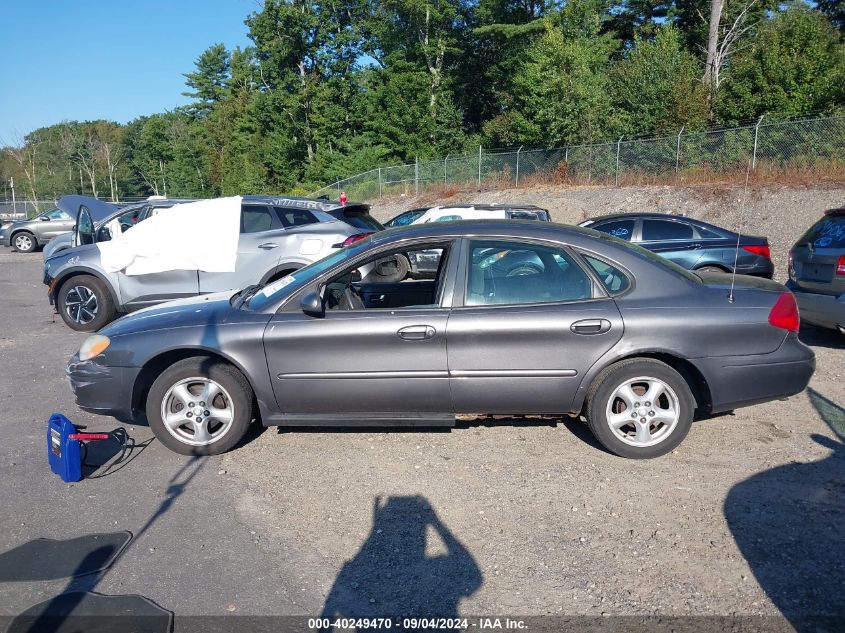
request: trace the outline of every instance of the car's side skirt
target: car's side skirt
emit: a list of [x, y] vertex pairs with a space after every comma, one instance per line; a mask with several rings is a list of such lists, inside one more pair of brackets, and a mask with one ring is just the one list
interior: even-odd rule
[[332, 414], [319, 413], [313, 414], [296, 413], [292, 414], [277, 413], [262, 419], [264, 426], [328, 427], [453, 427], [457, 418], [451, 413], [409, 412], [371, 412], [369, 413]]

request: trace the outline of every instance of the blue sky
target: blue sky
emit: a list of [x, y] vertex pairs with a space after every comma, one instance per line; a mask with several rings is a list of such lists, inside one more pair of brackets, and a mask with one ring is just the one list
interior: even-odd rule
[[10, 0], [1, 4], [0, 35], [3, 52], [0, 61], [0, 146], [13, 142], [18, 134], [23, 135], [36, 128], [66, 120], [108, 119], [124, 123], [140, 115], [156, 113], [187, 103], [183, 74], [193, 70], [195, 60], [204, 49], [218, 41], [229, 47], [250, 45], [243, 19], [260, 8], [259, 0]]

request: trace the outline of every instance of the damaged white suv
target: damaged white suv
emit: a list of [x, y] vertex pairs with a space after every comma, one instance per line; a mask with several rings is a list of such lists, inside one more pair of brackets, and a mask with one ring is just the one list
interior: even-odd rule
[[[176, 270], [130, 275], [123, 271], [109, 272], [103, 264], [97, 243], [111, 240], [114, 230], [108, 214], [120, 215], [120, 210], [97, 200], [80, 196], [65, 196], [57, 205], [76, 219], [73, 247], [60, 252], [44, 262], [44, 282], [48, 287], [48, 298], [69, 328], [79, 331], [96, 331], [114, 319], [116, 315], [175, 299], [269, 283], [324, 257], [331, 252], [382, 228], [370, 215], [368, 205], [290, 197], [246, 196], [242, 197], [236, 264], [233, 272], [205, 272], [201, 270]], [[185, 248], [203, 248], [203, 244], [184, 234]], [[132, 230], [125, 227], [116, 230]]]

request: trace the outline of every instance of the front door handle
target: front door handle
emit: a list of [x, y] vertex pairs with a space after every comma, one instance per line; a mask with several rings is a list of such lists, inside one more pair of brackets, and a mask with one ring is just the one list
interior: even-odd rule
[[404, 340], [424, 340], [431, 339], [437, 333], [434, 327], [427, 325], [415, 325], [405, 327], [398, 330], [397, 335]]
[[585, 335], [603, 334], [611, 329], [611, 322], [605, 319], [585, 319], [573, 323], [570, 328], [573, 333]]
[[265, 243], [260, 245], [259, 244], [259, 248], [266, 250], [270, 250], [278, 247], [278, 243]]

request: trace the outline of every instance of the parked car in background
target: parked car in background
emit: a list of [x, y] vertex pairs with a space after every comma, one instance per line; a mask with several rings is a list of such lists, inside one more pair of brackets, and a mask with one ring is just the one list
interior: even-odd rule
[[[430, 223], [376, 233], [266, 286], [185, 299], [124, 317], [85, 341], [66, 369], [79, 406], [130, 421], [144, 412], [154, 433], [165, 446], [182, 454], [218, 454], [234, 447], [256, 417], [266, 426], [452, 426], [458, 414], [584, 414], [594, 435], [609, 451], [631, 459], [657, 457], [679, 446], [695, 417], [798, 394], [806, 387], [815, 367], [813, 352], [798, 340], [799, 318], [793, 295], [774, 281], [740, 275], [730, 300], [731, 277], [720, 274], [693, 274], [651, 252], [594, 231], [541, 222], [473, 221]], [[361, 274], [372, 262], [418, 250], [438, 250], [441, 259], [435, 279], [395, 283]], [[533, 273], [510, 277], [498, 263], [511, 253], [539, 263]], [[489, 253], [505, 253], [491, 261]]]
[[[385, 226], [405, 226], [411, 224], [422, 224], [430, 222], [443, 222], [476, 219], [482, 220], [519, 219], [542, 221], [550, 221], [549, 211], [533, 205], [503, 204], [460, 204], [414, 209], [403, 213], [393, 218]], [[419, 278], [433, 277], [436, 273], [439, 254], [435, 252], [419, 251], [409, 254], [408, 271], [412, 276]], [[401, 258], [396, 260], [401, 269], [403, 262]]]
[[429, 209], [431, 207], [423, 207], [421, 208], [412, 209], [401, 213], [384, 223], [384, 228], [392, 228], [401, 226], [405, 226], [412, 223]]
[[796, 243], [789, 252], [788, 266], [789, 278], [787, 285], [797, 297], [802, 321], [824, 328], [836, 329], [845, 334], [845, 208], [829, 209]]
[[[330, 215], [341, 204], [299, 198], [264, 196], [243, 196], [236, 269], [228, 273], [213, 273], [194, 270], [179, 270], [131, 276], [120, 272], [107, 272], [102, 265], [96, 243], [104, 238], [103, 230], [111, 231], [112, 222], [120, 217], [106, 216], [102, 207], [77, 196], [70, 196], [59, 201], [71, 211], [75, 208], [76, 226], [75, 246], [45, 261], [44, 283], [48, 286], [48, 298], [68, 326], [78, 331], [95, 331], [114, 319], [117, 313], [127, 312], [174, 299], [252, 285], [262, 285], [282, 277], [366, 235], [362, 230]], [[188, 248], [195, 247], [186, 236]], [[365, 205], [359, 205], [359, 217]]]
[[34, 251], [37, 247], [42, 247], [55, 237], [72, 232], [74, 224], [74, 218], [63, 210], [59, 208], [53, 208], [38, 214], [34, 219], [14, 221], [0, 227], [0, 241], [4, 246], [11, 247], [19, 252], [26, 253]]
[[768, 278], [773, 278], [774, 266], [770, 257], [768, 238], [736, 233], [689, 217], [654, 213], [656, 214], [616, 214], [597, 217], [581, 222], [578, 226], [591, 228], [642, 246], [689, 270], [704, 272], [731, 272]]

